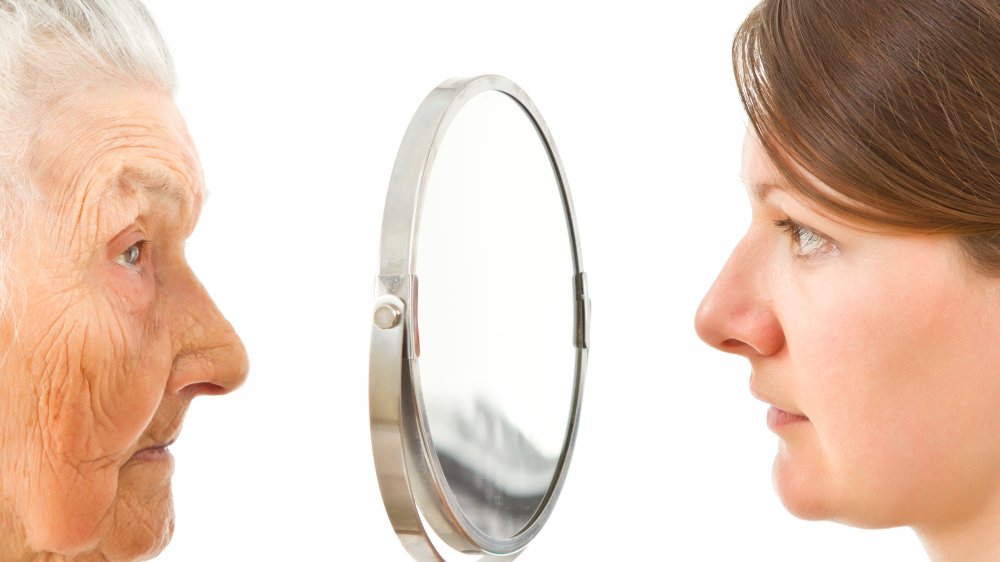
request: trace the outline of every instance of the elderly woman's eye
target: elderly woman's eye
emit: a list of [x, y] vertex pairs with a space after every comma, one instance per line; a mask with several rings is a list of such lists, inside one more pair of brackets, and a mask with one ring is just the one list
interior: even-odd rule
[[786, 232], [795, 246], [796, 257], [816, 259], [834, 256], [839, 254], [839, 248], [824, 236], [804, 226], [789, 219], [775, 220], [774, 225]]
[[147, 243], [145, 240], [140, 240], [129, 247], [123, 252], [116, 257], [115, 261], [125, 266], [133, 268], [137, 267], [143, 255], [145, 247]]

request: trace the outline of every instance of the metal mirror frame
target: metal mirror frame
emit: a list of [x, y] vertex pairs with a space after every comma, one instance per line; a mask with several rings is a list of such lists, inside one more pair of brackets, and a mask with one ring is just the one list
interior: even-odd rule
[[[370, 355], [369, 401], [372, 445], [377, 477], [387, 514], [400, 541], [413, 558], [420, 562], [444, 562], [444, 558], [432, 542], [423, 521], [450, 547], [462, 553], [484, 555], [483, 560], [513, 560], [536, 535], [548, 518], [563, 485], [576, 439], [588, 353], [590, 307], [574, 210], [563, 167], [549, 131], [533, 103], [516, 84], [498, 75], [448, 79], [428, 94], [413, 117], [404, 136], [392, 172], [384, 210], [380, 248], [380, 268], [376, 283]], [[575, 376], [572, 400], [562, 451], [548, 490], [532, 519], [515, 536], [503, 539], [489, 536], [476, 527], [462, 510], [445, 477], [435, 451], [424, 408], [419, 377], [419, 331], [417, 325], [417, 278], [414, 271], [421, 207], [433, 163], [449, 125], [468, 100], [485, 91], [497, 91], [507, 95], [521, 107], [533, 125], [547, 151], [561, 196], [573, 260]]]

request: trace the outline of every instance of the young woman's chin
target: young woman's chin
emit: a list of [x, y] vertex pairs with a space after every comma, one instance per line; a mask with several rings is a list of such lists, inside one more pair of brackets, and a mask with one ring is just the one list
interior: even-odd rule
[[782, 442], [772, 468], [772, 478], [775, 491], [786, 510], [797, 518], [810, 521], [831, 521], [865, 529], [881, 529], [908, 525], [908, 520], [897, 511], [908, 511], [908, 507], [887, 497], [882, 497], [875, 491], [864, 491], [868, 484], [863, 476], [853, 479], [843, 474], [835, 475], [818, 450], [810, 450], [806, 447], [790, 448]]
[[782, 440], [772, 468], [773, 486], [784, 507], [793, 515], [803, 520], [819, 520], [830, 519], [831, 507], [824, 491], [826, 479], [819, 460], [803, 445], [791, 447]]

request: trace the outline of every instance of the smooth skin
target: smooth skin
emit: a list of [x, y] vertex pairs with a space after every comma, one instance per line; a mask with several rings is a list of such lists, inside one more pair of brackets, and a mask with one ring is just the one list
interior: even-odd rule
[[775, 489], [788, 510], [801, 518], [835, 520], [862, 527], [913, 526], [933, 560], [1000, 560], [1000, 384], [1000, 279], [975, 271], [952, 236], [873, 232], [810, 206], [782, 187], [783, 180], [753, 134], [748, 133], [744, 146], [742, 172], [752, 207], [752, 223], [698, 309], [695, 327], [703, 340], [720, 350], [745, 356], [751, 364], [750, 391], [756, 398], [807, 420], [777, 426], [779, 445], [773, 469]]
[[49, 108], [29, 147], [29, 173], [40, 196], [31, 199], [24, 217], [25, 229], [10, 258], [9, 291], [12, 309], [0, 319], [0, 349], [7, 350], [0, 361], [0, 558], [4, 560], [88, 561], [148, 559], [158, 553], [170, 539], [173, 523], [170, 481], [174, 462], [164, 447], [177, 438], [186, 410], [195, 395], [228, 393], [242, 384], [249, 368], [243, 345], [186, 263], [183, 246], [198, 220], [204, 194], [201, 168], [184, 122], [167, 93], [142, 87], [99, 87], [78, 93]]

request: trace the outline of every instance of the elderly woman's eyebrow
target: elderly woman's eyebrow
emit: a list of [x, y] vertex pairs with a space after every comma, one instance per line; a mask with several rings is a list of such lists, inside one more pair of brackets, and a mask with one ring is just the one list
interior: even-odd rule
[[189, 200], [188, 192], [180, 186], [173, 176], [162, 171], [150, 168], [124, 167], [119, 174], [115, 183], [117, 188], [129, 194], [133, 195], [143, 192], [150, 193], [162, 198], [166, 198], [179, 204], [183, 204]]

